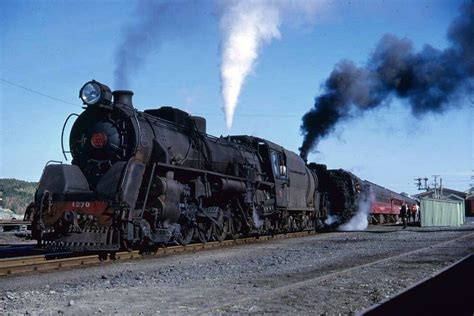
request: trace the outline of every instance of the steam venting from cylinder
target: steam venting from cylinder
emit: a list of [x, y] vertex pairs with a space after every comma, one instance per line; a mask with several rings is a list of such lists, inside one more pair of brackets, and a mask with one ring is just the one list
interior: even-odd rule
[[274, 38], [280, 38], [280, 26], [284, 17], [296, 17], [296, 15], [304, 13], [304, 18], [311, 18], [315, 11], [317, 4], [302, 0], [281, 0], [277, 1], [267, 0], [256, 0], [234, 1], [230, 0], [218, 3], [219, 23], [221, 34], [221, 62], [220, 66], [221, 90], [224, 106], [225, 117], [227, 128], [232, 128], [233, 120], [241, 90], [246, 78], [253, 70], [255, 63], [264, 44], [269, 44]]
[[447, 35], [451, 45], [442, 51], [426, 44], [420, 52], [414, 52], [412, 41], [405, 38], [399, 38], [391, 34], [384, 35], [378, 43], [374, 52], [370, 57], [366, 67], [358, 67], [352, 61], [344, 60], [338, 63], [323, 86], [324, 92], [315, 99], [314, 107], [303, 116], [301, 128], [304, 138], [300, 151], [301, 157], [306, 160], [308, 153], [314, 149], [322, 138], [331, 133], [340, 121], [346, 120], [357, 114], [362, 114], [366, 111], [389, 103], [390, 97], [394, 95], [407, 100], [413, 114], [418, 117], [429, 112], [440, 113], [455, 105], [455, 100], [461, 93], [472, 94], [474, 90], [474, 2], [470, 1], [460, 8], [460, 14], [450, 25]]
[[357, 202], [357, 210], [353, 217], [346, 223], [338, 227], [338, 231], [359, 231], [367, 229], [368, 225], [368, 217], [371, 211], [371, 207], [375, 200], [375, 195], [373, 191], [371, 186], [367, 186], [362, 192]]

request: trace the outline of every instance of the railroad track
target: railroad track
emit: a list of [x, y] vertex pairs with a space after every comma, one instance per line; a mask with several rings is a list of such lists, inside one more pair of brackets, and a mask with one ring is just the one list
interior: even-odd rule
[[27, 245], [17, 244], [9, 244], [7, 245], [0, 245], [0, 259], [9, 258], [13, 257], [28, 256], [44, 254], [46, 252], [35, 248], [35, 245], [25, 244]]
[[313, 231], [306, 231], [292, 233], [273, 235], [275, 236], [263, 236], [243, 238], [234, 240], [227, 240], [220, 242], [197, 243], [184, 246], [172, 246], [160, 248], [155, 252], [143, 254], [137, 250], [129, 252], [117, 252], [114, 256], [105, 258], [98, 254], [55, 259], [47, 259], [49, 254], [0, 259], [0, 277], [30, 273], [88, 266], [92, 265], [143, 258], [158, 257], [182, 253], [222, 248], [245, 244], [256, 243], [266, 241], [309, 236], [317, 234]]
[[15, 220], [0, 220], [0, 232], [3, 232], [12, 231], [21, 227], [25, 227], [26, 228], [31, 227], [31, 221]]
[[0, 220], [0, 226], [17, 226], [24, 225], [29, 226], [31, 225], [31, 221], [15, 220], [11, 219], [13, 220]]
[[441, 248], [452, 243], [469, 237], [474, 236], [474, 232], [451, 239], [427, 246], [380, 259], [335, 271], [322, 275], [296, 282], [263, 291], [258, 294], [252, 293], [252, 295], [245, 295], [242, 297], [230, 300], [223, 304], [217, 304], [206, 309], [199, 311], [200, 316], [201, 315], [220, 313], [233, 306], [256, 300], [261, 300], [274, 295], [280, 295], [283, 293], [287, 293], [291, 290], [294, 290], [303, 287], [338, 276], [373, 266], [381, 263], [385, 263], [395, 259], [405, 257], [435, 248]]

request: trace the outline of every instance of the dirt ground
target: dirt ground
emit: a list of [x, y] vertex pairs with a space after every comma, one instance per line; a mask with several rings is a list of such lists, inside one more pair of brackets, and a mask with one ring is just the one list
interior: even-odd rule
[[375, 226], [361, 232], [336, 232], [295, 239], [288, 239], [160, 258], [153, 258], [108, 264], [88, 268], [4, 278], [0, 279], [0, 314], [116, 314], [260, 314], [264, 313], [281, 314], [353, 314], [387, 298], [462, 258], [474, 251], [474, 224], [472, 220], [463, 227], [431, 229], [415, 227], [404, 229], [398, 226]]

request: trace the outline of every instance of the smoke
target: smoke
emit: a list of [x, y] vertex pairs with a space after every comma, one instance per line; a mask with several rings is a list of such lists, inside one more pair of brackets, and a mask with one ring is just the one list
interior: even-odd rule
[[365, 191], [365, 189], [362, 191], [358, 201], [358, 209], [355, 215], [346, 223], [338, 227], [338, 231], [358, 231], [367, 229], [368, 225], [368, 216], [371, 210], [372, 203], [375, 201], [375, 196], [372, 190], [371, 185], [369, 191]]
[[196, 1], [177, 0], [169, 1], [147, 0], [142, 0], [137, 3], [135, 17], [130, 24], [123, 29], [122, 41], [115, 53], [116, 65], [114, 73], [115, 77], [115, 88], [129, 88], [131, 76], [137, 72], [144, 64], [148, 56], [155, 50], [160, 48], [165, 41], [180, 39], [197, 30], [201, 23], [204, 13], [203, 6]]
[[301, 128], [304, 138], [300, 151], [301, 158], [307, 159], [308, 153], [314, 149], [322, 138], [331, 133], [340, 121], [350, 119], [353, 115], [362, 114], [366, 111], [389, 103], [390, 97], [394, 95], [407, 100], [413, 114], [418, 117], [429, 112], [435, 112], [440, 113], [453, 106], [453, 101], [458, 92], [473, 93], [474, 61], [474, 1], [463, 5], [460, 10], [460, 15], [452, 23], [448, 31], [449, 47], [443, 50], [439, 50], [426, 44], [420, 52], [414, 52], [412, 41], [405, 38], [401, 39], [392, 34], [388, 34], [382, 37], [365, 67], [358, 67], [352, 61], [344, 60], [338, 63], [323, 86], [324, 92], [320, 96], [316, 97], [314, 107], [303, 116]]
[[242, 1], [230, 0], [220, 3], [221, 7], [219, 11], [219, 21], [221, 33], [221, 63], [220, 67], [221, 85], [221, 92], [224, 103], [224, 108], [226, 124], [229, 129], [232, 127], [235, 110], [244, 81], [253, 68], [263, 45], [269, 43], [276, 38], [280, 38], [280, 28], [284, 15], [288, 17], [303, 14], [309, 19], [316, 10], [316, 4], [309, 1], [299, 0], [248, 0]]
[[336, 223], [339, 223], [340, 220], [339, 216], [335, 215], [328, 215], [327, 219], [324, 222], [324, 224], [330, 226]]

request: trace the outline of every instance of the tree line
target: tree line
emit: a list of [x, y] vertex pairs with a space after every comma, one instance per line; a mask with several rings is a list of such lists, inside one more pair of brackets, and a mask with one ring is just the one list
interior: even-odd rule
[[32, 202], [34, 198], [34, 194], [37, 187], [38, 182], [30, 182], [21, 180], [13, 179], [0, 179], [0, 190], [3, 189], [3, 208], [11, 210], [17, 214], [23, 214], [25, 211], [27, 206]]

